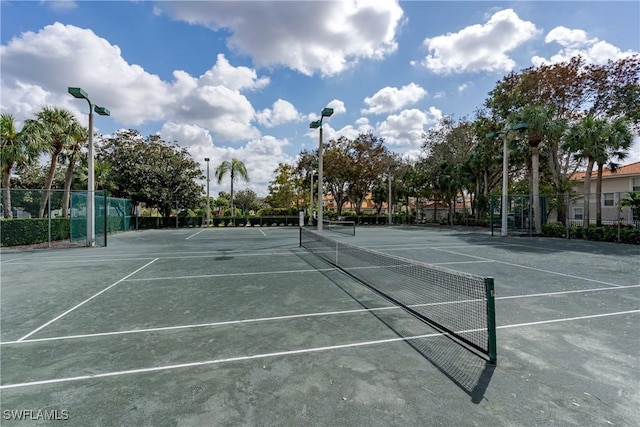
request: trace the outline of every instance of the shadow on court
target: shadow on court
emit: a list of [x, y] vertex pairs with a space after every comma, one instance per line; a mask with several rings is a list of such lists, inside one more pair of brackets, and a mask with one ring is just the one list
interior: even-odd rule
[[[353, 291], [353, 283], [346, 282], [341, 280], [341, 273], [325, 269], [331, 265], [308, 253], [302, 252], [296, 255], [316, 269], [321, 270], [323, 275], [350, 298], [363, 308], [370, 311], [371, 315], [383, 324], [429, 362], [463, 391], [471, 397], [471, 401], [476, 404], [481, 402], [487, 389], [496, 366], [447, 334], [443, 334], [440, 330], [425, 323], [419, 319], [415, 322], [405, 322], [406, 316], [414, 315], [401, 309], [390, 311], [386, 310], [382, 311], [376, 310], [380, 305], [357, 295]], [[375, 299], [384, 300], [372, 291], [370, 295], [375, 295]], [[363, 331], [363, 336], [367, 336], [367, 331]]]

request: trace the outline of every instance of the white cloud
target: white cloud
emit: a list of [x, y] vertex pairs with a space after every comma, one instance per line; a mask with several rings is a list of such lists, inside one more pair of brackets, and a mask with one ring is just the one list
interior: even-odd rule
[[467, 83], [463, 83], [459, 85], [457, 89], [459, 93], [461, 93], [467, 90], [469, 86], [468, 85]]
[[208, 130], [199, 126], [168, 121], [162, 127], [159, 132], [158, 132], [165, 141], [170, 142], [177, 141], [182, 146], [200, 146], [207, 147], [214, 146], [214, 142]]
[[[205, 176], [207, 165], [205, 158], [209, 158], [210, 180], [210, 195], [215, 198], [220, 191], [229, 192], [230, 188], [229, 177], [225, 178], [219, 185], [214, 176], [214, 171], [223, 161], [237, 158], [245, 164], [250, 179], [249, 184], [239, 180], [233, 188], [240, 190], [249, 188], [256, 192], [260, 197], [266, 196], [268, 185], [274, 178], [274, 171], [279, 163], [292, 163], [296, 160], [284, 152], [284, 148], [290, 144], [287, 140], [282, 140], [269, 136], [263, 136], [249, 141], [241, 147], [217, 146], [207, 130], [196, 125], [183, 124], [174, 122], [167, 122], [162, 128], [159, 133], [166, 142], [178, 141], [181, 146], [186, 146], [194, 160], [200, 163], [201, 170]], [[205, 185], [206, 180], [199, 183]]]
[[412, 148], [417, 148], [421, 146], [425, 125], [434, 124], [438, 122], [442, 116], [442, 112], [435, 107], [431, 107], [428, 112], [416, 109], [412, 109], [404, 110], [398, 114], [388, 116], [386, 120], [379, 124], [378, 129], [379, 134], [384, 138], [387, 144], [393, 145], [408, 146]]
[[255, 110], [241, 91], [259, 89], [270, 83], [268, 78], [258, 77], [256, 71], [245, 67], [233, 67], [223, 55], [218, 55], [216, 63], [200, 77], [194, 77], [183, 71], [177, 70], [173, 73], [174, 81], [168, 82], [134, 64], [128, 64], [121, 55], [119, 47], [98, 36], [91, 30], [56, 23], [47, 26], [38, 32], [26, 32], [0, 47], [0, 60], [2, 64], [2, 78], [0, 86], [3, 95], [1, 108], [14, 114], [18, 120], [32, 115], [45, 104], [57, 105], [75, 112], [80, 116], [86, 114], [86, 107], [65, 93], [68, 85], [82, 87], [89, 95], [93, 103], [109, 108], [114, 120], [124, 126], [138, 126], [146, 122], [173, 120], [196, 124], [212, 130], [220, 140], [239, 140], [255, 138], [261, 134], [250, 124], [255, 118]]
[[424, 97], [427, 92], [421, 87], [413, 82], [399, 89], [395, 87], [386, 87], [381, 89], [371, 97], [366, 97], [364, 102], [370, 107], [362, 110], [362, 114], [378, 114], [396, 111], [404, 107], [415, 103]]
[[[340, 100], [334, 99], [325, 105], [328, 108], [333, 108], [333, 116], [346, 113], [346, 108], [344, 102]], [[320, 119], [321, 115], [320, 116], [321, 111], [309, 113], [306, 118], [310, 121], [314, 121]]]
[[278, 99], [273, 105], [272, 109], [265, 109], [257, 113], [256, 116], [259, 123], [267, 127], [271, 127], [286, 123], [288, 122], [302, 120], [302, 116], [296, 109], [294, 105], [287, 101], [280, 99]]
[[346, 110], [344, 102], [340, 100], [334, 99], [328, 103], [326, 107], [333, 108], [334, 110], [334, 114], [342, 114], [346, 112]]
[[487, 71], [497, 71], [502, 72], [512, 70], [517, 64], [506, 54], [537, 35], [538, 31], [533, 23], [521, 20], [512, 9], [506, 9], [493, 14], [485, 24], [469, 26], [457, 32], [424, 40], [424, 43], [431, 53], [423, 60], [422, 64], [431, 71], [440, 74]]
[[596, 38], [590, 39], [585, 31], [578, 29], [571, 29], [561, 26], [553, 29], [549, 32], [545, 38], [545, 43], [558, 43], [562, 48], [557, 54], [553, 55], [548, 59], [540, 56], [536, 56], [532, 57], [532, 63], [537, 66], [569, 61], [572, 57], [581, 56], [589, 63], [604, 64], [611, 60], [617, 60], [639, 53], [636, 51], [629, 50], [623, 52], [617, 47], [605, 41], [601, 41]]
[[227, 29], [232, 33], [227, 42], [231, 49], [250, 56], [258, 67], [286, 66], [309, 76], [317, 72], [326, 76], [337, 74], [352, 66], [362, 59], [381, 59], [397, 49], [396, 30], [401, 23], [403, 12], [396, 0], [375, 2], [355, 1], [323, 2], [315, 1], [281, 2], [187, 2], [173, 1], [161, 2], [156, 5], [156, 11], [162, 10], [173, 18], [193, 24], [206, 26], [214, 30]]
[[70, 0], [46, 0], [48, 1], [40, 0], [40, 4], [48, 6], [52, 10], [56, 11], [61, 12], [69, 11], [75, 9], [78, 5], [76, 1]]

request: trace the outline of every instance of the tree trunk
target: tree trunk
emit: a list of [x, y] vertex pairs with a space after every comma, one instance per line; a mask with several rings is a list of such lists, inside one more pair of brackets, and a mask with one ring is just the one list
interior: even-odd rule
[[12, 218], [11, 196], [10, 185], [11, 170], [11, 166], [8, 166], [3, 172], [3, 202], [4, 218]]
[[531, 146], [532, 150], [532, 182], [533, 204], [534, 227], [536, 236], [542, 234], [541, 225], [541, 217], [542, 217], [540, 209], [539, 180], [539, 145]]
[[48, 200], [50, 191], [54, 178], [57, 165], [58, 157], [59, 153], [53, 153], [51, 159], [51, 163], [50, 167], [41, 198], [40, 206], [39, 211], [39, 218], [43, 218]]
[[601, 228], [602, 224], [602, 200], [601, 202], [602, 194], [602, 185], [603, 165], [598, 161], [597, 177], [596, 184], [596, 226]]
[[70, 196], [71, 186], [73, 178], [74, 164], [75, 162], [73, 158], [69, 158], [69, 165], [65, 174], [65, 181], [63, 197], [62, 204], [62, 217], [68, 217], [69, 202]]
[[235, 177], [233, 171], [231, 173], [231, 181], [230, 194], [231, 214], [232, 217], [235, 217], [234, 198], [234, 179]]
[[583, 227], [588, 227], [590, 222], [589, 207], [589, 202], [591, 179], [591, 175], [594, 163], [593, 158], [589, 157], [588, 162], [587, 169], [585, 173], [584, 183], [583, 190]]

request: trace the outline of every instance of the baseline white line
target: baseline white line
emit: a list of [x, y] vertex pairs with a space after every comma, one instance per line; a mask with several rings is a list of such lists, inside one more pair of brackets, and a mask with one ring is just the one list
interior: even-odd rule
[[517, 327], [521, 327], [537, 325], [563, 322], [596, 318], [637, 313], [640, 313], [640, 309], [635, 309], [637, 310], [632, 310], [610, 313], [597, 314], [593, 315], [589, 315], [567, 318], [555, 319], [540, 321], [530, 322], [517, 324], [507, 325], [503, 325], [496, 328], [499, 329], [505, 329]]
[[[218, 364], [293, 355], [307, 354], [324, 351], [345, 349], [401, 342], [444, 335], [443, 333], [432, 333], [405, 337], [400, 337], [377, 340], [302, 349], [233, 357], [203, 361], [136, 369], [127, 370], [64, 378], [0, 385], [0, 390], [19, 388], [32, 386], [62, 383], [127, 375], [171, 370]], [[640, 313], [640, 309], [622, 312], [558, 319], [502, 326], [497, 329], [511, 328], [571, 321], [636, 313]]]
[[640, 284], [636, 285], [623, 285], [612, 287], [587, 289], [553, 292], [547, 293], [529, 294], [521, 295], [505, 296], [501, 296], [495, 297], [496, 300], [513, 299], [546, 296], [551, 296], [569, 294], [577, 293], [594, 292], [603, 291], [620, 290], [640, 287]]
[[398, 342], [442, 335], [441, 333], [426, 334], [401, 338], [402, 337], [370, 341], [319, 347], [259, 354], [255, 355], [234, 357], [204, 361], [162, 366], [96, 374], [58, 379], [37, 381], [4, 385], [0, 385], [0, 390], [37, 385], [53, 384], [58, 383], [92, 379], [119, 376], [132, 374], [153, 372], [193, 367], [217, 364], [283, 356], [303, 354], [332, 350], [351, 348]]
[[[368, 313], [387, 310], [397, 310], [401, 309], [398, 305], [380, 307], [365, 309], [358, 309], [324, 312], [318, 312], [260, 318], [253, 318], [247, 319], [196, 324], [172, 326], [142, 329], [86, 334], [41, 338], [31, 339], [20, 341], [10, 341], [0, 342], [0, 346], [5, 345], [25, 344], [39, 342], [65, 340], [70, 339], [87, 338], [153, 332], [177, 330], [206, 327], [210, 327], [279, 320], [284, 320], [309, 317], [317, 317], [347, 314]], [[574, 293], [595, 292], [597, 291], [606, 292], [640, 287], [640, 284], [637, 285], [630, 285], [614, 288], [609, 287], [603, 288], [581, 290], [563, 291], [544, 293], [512, 296], [496, 297], [497, 300], [560, 295]], [[461, 301], [419, 304], [409, 305], [410, 308], [461, 303], [478, 300], [468, 300], [466, 301]]]
[[267, 237], [267, 235], [261, 230], [263, 229], [258, 229], [263, 235], [263, 236]]
[[188, 240], [197, 235], [205, 231], [204, 229], [202, 230], [201, 230], [185, 238], [185, 240]]
[[515, 267], [532, 270], [545, 273], [581, 280], [602, 284], [614, 287], [619, 287], [624, 285], [620, 285], [608, 282], [601, 281], [558, 272], [526, 266], [524, 265], [507, 262], [506, 261], [494, 260], [487, 258], [471, 255], [465, 254], [443, 249], [436, 249], [440, 251], [457, 255], [464, 256], [486, 261], [490, 261], [498, 263]]
[[234, 273], [215, 274], [205, 275], [180, 276], [164, 277], [138, 278], [123, 280], [128, 282], [141, 281], [175, 280], [182, 280], [200, 278], [225, 277], [240, 276], [254, 276], [258, 275], [281, 274], [307, 273], [331, 271], [335, 270], [335, 268], [326, 268], [322, 269], [315, 269], [293, 270], [284, 270], [272, 271], [256, 272]]
[[63, 317], [89, 301], [93, 299], [115, 286], [123, 281], [129, 277], [135, 274], [148, 266], [160, 258], [155, 258], [155, 259], [144, 265], [133, 272], [104, 289], [85, 300], [51, 320], [17, 340], [21, 341], [25, 339], [49, 325]]
[[[87, 258], [83, 259], [79, 258], [74, 258], [73, 261], [69, 261], [66, 265], [70, 265], [72, 266], [80, 262], [86, 262], [97, 263], [101, 262], [124, 261], [134, 261], [151, 259], [154, 257], [141, 257], [139, 258], [113, 258], [109, 259], [99, 258], [101, 259], [93, 258]], [[59, 261], [52, 261], [34, 260], [31, 262], [17, 262], [12, 265], [19, 265], [42, 264], [62, 264], [66, 264]]]

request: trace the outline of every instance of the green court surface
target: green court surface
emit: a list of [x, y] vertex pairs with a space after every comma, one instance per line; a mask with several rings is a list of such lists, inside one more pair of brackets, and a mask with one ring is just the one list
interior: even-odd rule
[[299, 229], [294, 227], [224, 228], [135, 231], [109, 237], [108, 247], [1, 252], [0, 425], [146, 426], [586, 426], [637, 426], [640, 422], [640, 248], [634, 246], [559, 239], [502, 238], [463, 229], [416, 227], [362, 227], [357, 228], [356, 236], [325, 233], [336, 240], [465, 273], [495, 278], [498, 364], [497, 366], [393, 304], [299, 246]]

